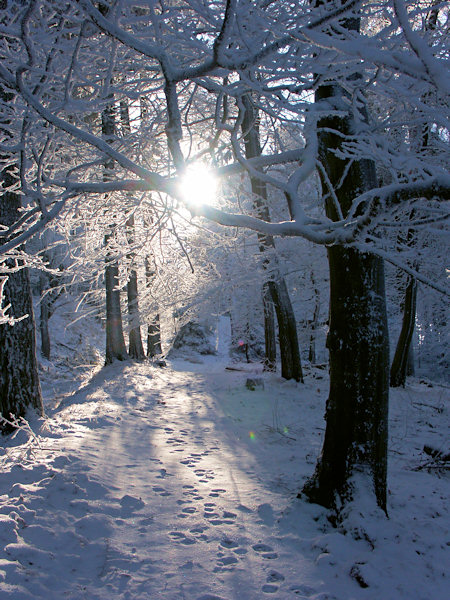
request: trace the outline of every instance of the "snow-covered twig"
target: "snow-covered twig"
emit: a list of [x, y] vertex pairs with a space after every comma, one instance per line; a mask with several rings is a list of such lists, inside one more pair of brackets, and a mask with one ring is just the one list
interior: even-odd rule
[[[27, 437], [27, 441], [17, 448], [11, 449], [7, 452], [8, 458], [12, 458], [16, 463], [23, 463], [24, 460], [33, 457], [36, 449], [41, 450], [43, 449], [40, 438], [32, 429], [28, 421], [23, 417], [17, 417], [11, 413], [9, 419], [0, 414], [0, 426], [6, 426], [15, 430], [10, 437], [13, 439], [22, 431]], [[18, 449], [18, 453], [14, 452]]]

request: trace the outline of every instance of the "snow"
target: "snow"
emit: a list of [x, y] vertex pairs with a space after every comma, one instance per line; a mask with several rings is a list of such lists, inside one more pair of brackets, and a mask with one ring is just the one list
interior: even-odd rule
[[[325, 509], [295, 498], [306, 477], [312, 473], [321, 445], [324, 426], [323, 415], [328, 382], [325, 370], [307, 368], [305, 385], [285, 381], [275, 374], [262, 374], [259, 365], [236, 363], [228, 370], [226, 326], [222, 320], [216, 341], [217, 356], [197, 357], [193, 363], [181, 358], [170, 361], [165, 369], [147, 363], [117, 363], [96, 371], [86, 383], [79, 378], [60, 380], [43, 377], [47, 408], [47, 420], [30, 420], [36, 439], [21, 432], [0, 451], [0, 598], [7, 600], [109, 600], [128, 599], [259, 600], [263, 598], [326, 600], [445, 600], [449, 590], [448, 477], [437, 461], [422, 452], [424, 444], [448, 452], [445, 441], [448, 426], [447, 387], [410, 380], [406, 389], [392, 392], [390, 444], [389, 519], [373, 507], [372, 499], [361, 494], [347, 509], [341, 524], [334, 528]], [[244, 386], [248, 377], [262, 378], [265, 387], [250, 391]]]

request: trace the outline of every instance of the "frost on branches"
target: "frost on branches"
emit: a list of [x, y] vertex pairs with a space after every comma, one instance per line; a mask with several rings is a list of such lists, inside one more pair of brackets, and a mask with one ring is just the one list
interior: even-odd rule
[[[346, 483], [354, 471], [370, 472], [379, 506], [385, 507], [388, 356], [383, 264], [385, 260], [441, 293], [448, 294], [447, 281], [430, 277], [419, 265], [428, 256], [425, 245], [411, 263], [399, 249], [398, 234], [410, 231], [419, 239], [424, 232], [441, 234], [448, 216], [449, 81], [446, 74], [448, 7], [441, 3], [397, 0], [378, 2], [272, 2], [240, 0], [188, 3], [158, 3], [70, 1], [62, 7], [48, 0], [27, 3], [3, 0], [7, 9], [1, 18], [0, 81], [3, 90], [1, 150], [16, 164], [24, 208], [1, 240], [1, 253], [17, 248], [64, 211], [74, 211], [82, 221], [85, 206], [104, 219], [104, 227], [124, 225], [130, 214], [119, 214], [121, 204], [132, 202], [136, 215], [144, 204], [151, 207], [151, 219], [142, 219], [148, 230], [174, 229], [175, 215], [187, 221], [201, 217], [228, 227], [251, 230], [265, 236], [300, 237], [328, 248], [331, 287], [330, 328], [331, 389], [327, 414], [327, 445], [315, 476], [305, 490], [311, 498], [330, 506], [352, 494]], [[183, 175], [189, 164], [199, 159], [209, 162], [225, 190], [239, 179], [258, 181], [267, 189], [267, 212], [255, 212], [255, 202], [239, 203], [229, 198], [197, 203], [181, 194]], [[245, 152], [246, 128], [261, 134], [261, 153], [252, 156]], [[304, 193], [313, 176], [320, 178], [320, 202]], [[105, 136], [101, 123], [106, 110], [115, 121], [114, 131]], [[285, 212], [280, 220], [272, 209], [274, 198], [285, 201]], [[244, 122], [249, 98], [253, 104], [255, 119]], [[336, 435], [340, 422], [346, 422], [345, 435]], [[341, 462], [324, 467], [327, 455]], [[338, 478], [321, 477], [322, 472], [336, 472]], [[114, 238], [115, 252], [120, 256], [119, 236]]]

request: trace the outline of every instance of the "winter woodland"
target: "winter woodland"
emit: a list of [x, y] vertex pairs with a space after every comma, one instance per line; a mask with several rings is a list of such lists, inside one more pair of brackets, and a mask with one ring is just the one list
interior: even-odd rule
[[0, 0], [0, 459], [0, 598], [257, 600], [263, 598], [443, 600], [448, 589], [448, 440], [448, 236], [450, 96], [448, 4], [434, 0], [119, 0]]

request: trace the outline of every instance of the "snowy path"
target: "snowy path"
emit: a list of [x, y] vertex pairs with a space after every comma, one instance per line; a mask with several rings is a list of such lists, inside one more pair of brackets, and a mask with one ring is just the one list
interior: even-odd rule
[[[326, 382], [320, 374], [303, 386], [269, 377], [264, 391], [251, 392], [245, 389], [246, 373], [226, 372], [220, 362], [197, 365], [174, 361], [173, 367], [157, 370], [146, 364], [117, 364], [102, 370], [86, 387], [64, 401], [49, 421], [49, 432], [40, 438], [43, 446], [14, 466], [20, 447], [11, 447], [3, 459], [4, 470], [0, 474], [0, 558], [0, 600], [184, 600], [260, 600], [264, 598], [322, 600], [444, 600], [446, 587], [445, 556], [445, 481], [426, 473], [396, 471], [395, 480], [406, 481], [392, 500], [391, 522], [376, 513], [346, 523], [354, 535], [345, 535], [329, 526], [324, 509], [293, 500], [300, 481], [312, 470], [321, 443], [320, 419]], [[397, 457], [406, 453], [399, 444], [407, 440], [403, 413], [393, 418]], [[425, 407], [429, 434], [435, 436], [441, 415]], [[439, 484], [425, 502], [410, 483]], [[436, 392], [429, 400], [436, 405]], [[416, 433], [411, 425], [412, 443]], [[367, 510], [363, 500], [361, 514]]]
[[[278, 556], [270, 539], [272, 520], [268, 503], [267, 523], [251, 508], [267, 499], [267, 492], [261, 489], [258, 501], [255, 485], [245, 468], [247, 460], [235, 445], [231, 450], [220, 431], [215, 430], [212, 412], [216, 409], [212, 399], [205, 391], [201, 375], [190, 376], [185, 373], [173, 373], [170, 382], [166, 381], [165, 372], [157, 373], [151, 384], [145, 378], [134, 383], [140, 397], [126, 415], [99, 440], [95, 431], [82, 450], [88, 462], [95, 460], [95, 475], [110, 486], [117, 494], [128, 493], [122, 500], [122, 521], [109, 539], [110, 546], [120, 555], [119, 566], [110, 558], [105, 566], [106, 579], [120, 580], [124, 556], [129, 556], [126, 572], [136, 571], [138, 578], [127, 584], [132, 597], [196, 598], [203, 587], [220, 594], [235, 587], [235, 597], [239, 597], [238, 589], [246, 589], [248, 598], [260, 598], [261, 589], [274, 592], [285, 576], [274, 571], [271, 564]], [[150, 390], [153, 398], [158, 390], [160, 403], [150, 407], [146, 398]], [[262, 572], [271, 583], [261, 586]], [[186, 583], [187, 570], [190, 581]]]
[[[18, 571], [10, 579], [22, 579], [22, 593], [17, 587], [11, 588], [11, 598], [150, 598], [236, 598], [256, 599], [265, 594], [273, 594], [298, 571], [298, 562], [286, 548], [279, 548], [273, 536], [275, 494], [257, 481], [252, 464], [255, 459], [227, 428], [219, 429], [221, 409], [205, 389], [203, 374], [158, 370], [141, 365], [126, 366], [109, 381], [112, 369], [104, 371], [57, 416], [60, 427], [68, 427], [64, 438], [55, 442], [61, 453], [55, 448], [56, 457], [51, 472], [32, 489], [26, 483], [33, 475], [15, 467], [17, 479], [13, 492], [26, 505], [20, 535], [25, 542], [8, 546], [9, 557], [19, 562], [7, 566]], [[27, 579], [33, 582], [29, 589]]]

